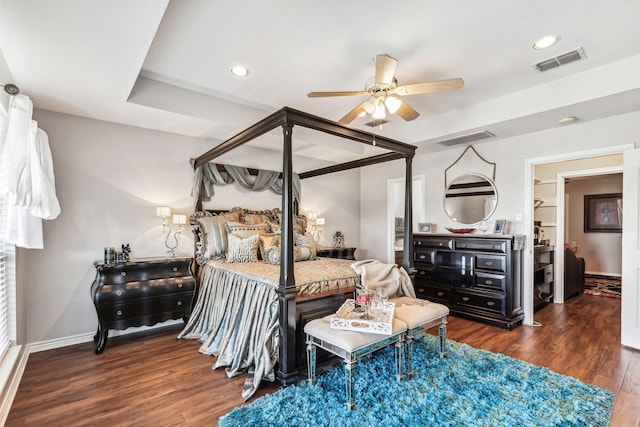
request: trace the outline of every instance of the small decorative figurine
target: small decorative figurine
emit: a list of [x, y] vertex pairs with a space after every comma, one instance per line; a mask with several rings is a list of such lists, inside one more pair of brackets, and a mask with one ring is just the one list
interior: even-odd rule
[[118, 253], [117, 257], [117, 261], [120, 262], [126, 262], [130, 260], [130, 255], [131, 249], [129, 244], [127, 243], [126, 245], [124, 244], [121, 245], [122, 250]]
[[333, 236], [333, 243], [335, 248], [343, 248], [344, 246], [344, 236], [341, 231], [336, 231]]

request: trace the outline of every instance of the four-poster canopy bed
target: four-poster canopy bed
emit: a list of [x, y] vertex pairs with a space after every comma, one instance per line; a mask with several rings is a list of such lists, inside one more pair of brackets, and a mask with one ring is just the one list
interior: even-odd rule
[[[345, 299], [353, 296], [354, 286], [345, 279], [342, 286], [326, 277], [322, 279], [326, 286], [316, 286], [313, 292], [301, 292], [301, 287], [308, 289], [305, 269], [316, 263], [319, 269], [327, 271], [332, 268], [322, 267], [321, 261], [294, 264], [298, 253], [295, 248], [297, 211], [294, 196], [293, 152], [292, 147], [294, 125], [384, 149], [385, 153], [301, 173], [298, 178], [304, 179], [405, 158], [404, 248], [402, 266], [409, 273], [413, 268], [412, 213], [412, 161], [416, 147], [371, 133], [343, 126], [335, 122], [290, 108], [285, 107], [276, 112], [193, 160], [192, 164], [196, 170], [214, 159], [278, 127], [282, 127], [283, 137], [282, 160], [282, 202], [279, 217], [280, 246], [279, 265], [258, 266], [256, 271], [238, 271], [239, 265], [217, 260], [200, 265], [199, 279], [209, 275], [208, 283], [200, 282], [198, 298], [192, 316], [179, 338], [196, 338], [211, 345], [210, 353], [220, 358], [214, 367], [227, 366], [227, 375], [235, 375], [246, 369], [246, 363], [253, 363], [261, 367], [250, 374], [247, 379], [243, 393], [245, 400], [252, 395], [262, 378], [273, 379], [273, 373], [257, 359], [264, 358], [271, 367], [277, 366], [276, 378], [285, 386], [301, 379], [298, 370], [305, 366], [303, 328], [305, 322], [335, 312]], [[258, 298], [237, 300], [233, 298], [246, 298], [244, 288], [250, 281], [252, 285], [265, 286], [260, 297], [262, 309], [247, 307]], [[243, 330], [247, 345], [257, 347], [252, 357], [233, 348], [239, 339], [237, 330]], [[351, 261], [332, 259], [336, 268], [348, 267]], [[252, 328], [274, 328], [273, 332], [249, 330]], [[202, 211], [202, 197], [198, 197], [196, 211]], [[248, 318], [252, 324], [240, 324]], [[247, 381], [252, 382], [247, 389]]]

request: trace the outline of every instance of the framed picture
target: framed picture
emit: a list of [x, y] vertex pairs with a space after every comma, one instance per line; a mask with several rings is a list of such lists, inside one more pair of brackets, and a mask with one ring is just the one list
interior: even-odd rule
[[584, 232], [607, 232], [622, 233], [622, 193], [611, 193], [613, 194], [584, 195]]
[[493, 233], [496, 234], [503, 234], [506, 224], [506, 220], [504, 219], [499, 219], [495, 221], [494, 229]]
[[433, 228], [431, 223], [418, 223], [418, 232], [423, 233], [431, 233]]

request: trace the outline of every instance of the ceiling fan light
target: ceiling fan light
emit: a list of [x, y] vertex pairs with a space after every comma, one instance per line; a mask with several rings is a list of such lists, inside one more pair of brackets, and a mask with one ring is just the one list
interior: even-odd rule
[[375, 108], [375, 110], [372, 115], [372, 118], [377, 119], [382, 119], [386, 118], [386, 113], [384, 103], [380, 102]]
[[393, 114], [397, 112], [400, 107], [402, 103], [402, 101], [396, 97], [390, 96], [385, 99], [385, 104], [390, 113]]
[[375, 111], [376, 107], [376, 105], [374, 101], [370, 99], [363, 103], [363, 108], [367, 114], [373, 115]]

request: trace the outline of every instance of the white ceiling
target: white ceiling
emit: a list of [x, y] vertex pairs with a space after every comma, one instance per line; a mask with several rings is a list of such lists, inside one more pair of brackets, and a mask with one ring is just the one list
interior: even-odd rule
[[[436, 140], [486, 129], [502, 138], [560, 126], [558, 119], [571, 114], [584, 121], [640, 110], [640, 1], [515, 0], [471, 1], [331, 1], [242, 1], [148, 0], [128, 1], [28, 1], [0, 0], [0, 48], [15, 82], [38, 108], [213, 140], [223, 141], [285, 105], [336, 121], [366, 98], [354, 97], [307, 99], [309, 91], [361, 90], [374, 72], [374, 56], [384, 52], [399, 60], [396, 75], [400, 85], [459, 77], [466, 81], [463, 90], [403, 98], [422, 115], [410, 123], [393, 116], [378, 134], [416, 145], [423, 151], [444, 149]], [[588, 58], [540, 74], [531, 64], [578, 48], [583, 47]], [[301, 147], [301, 154], [345, 160], [338, 145], [326, 150]], [[560, 34], [560, 42], [547, 50], [534, 50], [531, 46], [536, 39], [547, 34]], [[231, 75], [230, 68], [238, 63], [247, 66], [251, 73], [243, 79]], [[356, 119], [351, 126], [372, 130], [363, 124], [371, 119]]]

